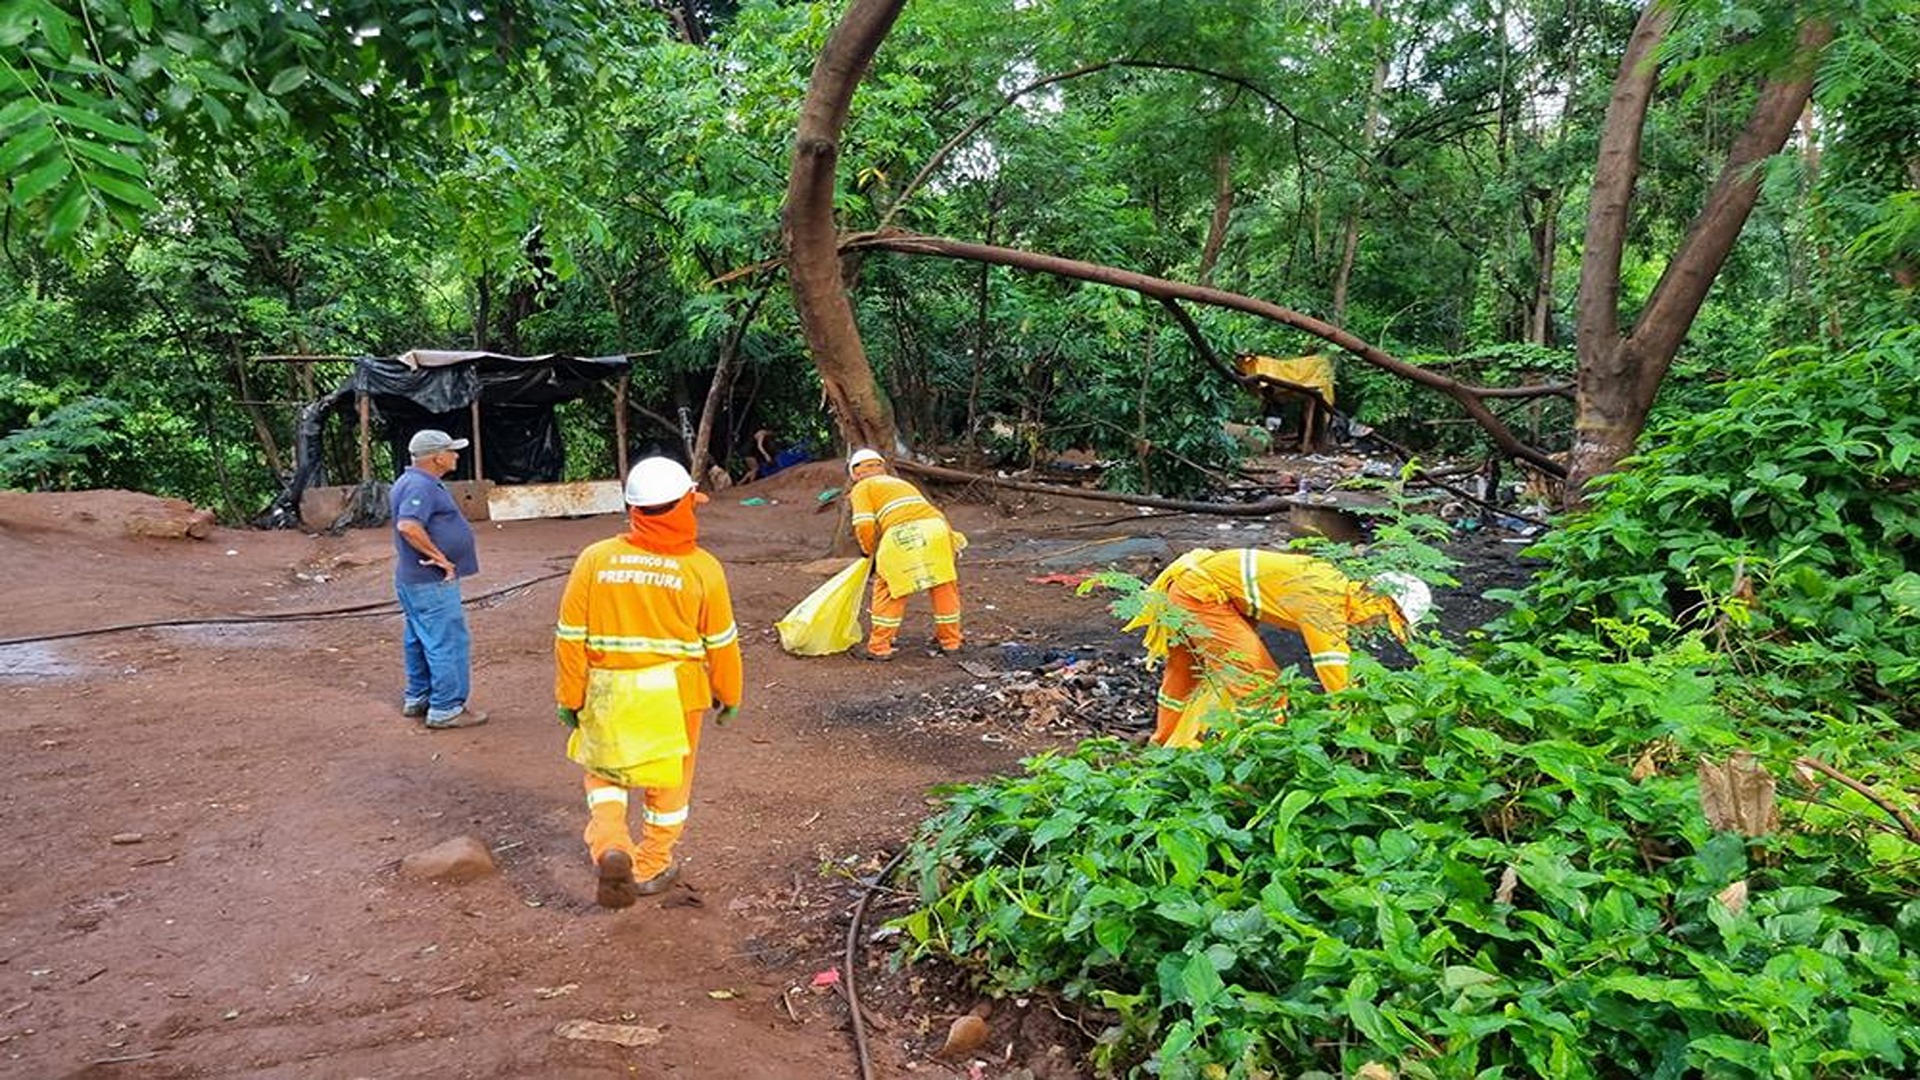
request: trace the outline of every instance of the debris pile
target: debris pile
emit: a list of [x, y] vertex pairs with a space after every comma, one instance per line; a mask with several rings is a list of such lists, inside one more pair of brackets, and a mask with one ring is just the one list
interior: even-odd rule
[[1008, 643], [985, 653], [983, 659], [963, 659], [960, 666], [976, 679], [972, 682], [936, 688], [922, 693], [913, 720], [922, 729], [949, 730], [983, 727], [982, 740], [1000, 741], [1012, 733], [1083, 736], [1107, 734], [1128, 737], [1153, 728], [1158, 675], [1144, 669], [1139, 659], [1087, 645], [1068, 649], [1042, 649], [1019, 643]]

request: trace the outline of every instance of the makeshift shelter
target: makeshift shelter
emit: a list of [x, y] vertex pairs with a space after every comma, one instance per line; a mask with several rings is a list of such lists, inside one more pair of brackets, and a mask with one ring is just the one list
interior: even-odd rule
[[1236, 359], [1239, 374], [1255, 379], [1263, 401], [1270, 406], [1288, 402], [1298, 402], [1301, 406], [1301, 431], [1299, 449], [1303, 452], [1313, 452], [1322, 440], [1335, 407], [1334, 367], [1330, 357], [1318, 355], [1278, 358], [1254, 354], [1243, 354]]
[[[628, 356], [579, 357], [557, 354], [523, 357], [476, 351], [414, 350], [393, 358], [358, 357], [346, 383], [303, 408], [297, 429], [295, 472], [261, 523], [276, 526], [321, 528], [380, 523], [386, 519], [385, 481], [409, 465], [406, 443], [419, 429], [435, 428], [472, 443], [446, 482], [470, 519], [485, 520], [602, 512], [619, 508], [619, 479], [563, 484], [566, 457], [555, 408], [613, 379], [616, 460], [606, 463], [616, 478], [625, 474], [627, 453], [625, 396], [630, 365]], [[358, 483], [343, 484], [328, 476], [321, 444], [329, 418], [353, 416], [358, 444]], [[376, 425], [386, 467], [375, 465]]]

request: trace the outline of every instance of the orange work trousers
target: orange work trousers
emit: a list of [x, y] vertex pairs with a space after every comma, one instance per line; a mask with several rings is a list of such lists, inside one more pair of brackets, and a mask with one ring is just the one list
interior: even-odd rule
[[[884, 577], [876, 571], [873, 576], [870, 609], [871, 628], [867, 648], [870, 654], [880, 656], [891, 654], [906, 611], [907, 598], [893, 596]], [[941, 649], [951, 652], [962, 646], [961, 601], [957, 581], [929, 587], [927, 591], [932, 605], [935, 636]]]
[[1151, 742], [1162, 745], [1171, 737], [1192, 695], [1204, 677], [1218, 680], [1225, 695], [1235, 702], [1272, 683], [1278, 677], [1278, 667], [1258, 635], [1254, 623], [1227, 602], [1207, 602], [1188, 593], [1176, 582], [1168, 588], [1168, 599], [1199, 625], [1187, 630], [1187, 640], [1170, 645], [1157, 701], [1157, 724]]
[[640, 843], [636, 845], [629, 830], [628, 813], [629, 789], [588, 772], [583, 778], [590, 818], [583, 836], [595, 865], [608, 850], [624, 850], [632, 856], [635, 880], [644, 881], [666, 870], [672, 862], [673, 849], [682, 834], [687, 819], [704, 710], [688, 710], [685, 718], [689, 749], [684, 759], [680, 783], [672, 787], [644, 788], [643, 829]]

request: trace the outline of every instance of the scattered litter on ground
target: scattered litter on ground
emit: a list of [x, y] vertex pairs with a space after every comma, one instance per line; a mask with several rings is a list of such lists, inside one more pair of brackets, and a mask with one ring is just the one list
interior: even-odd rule
[[1109, 734], [1128, 736], [1153, 726], [1158, 674], [1146, 671], [1138, 659], [1088, 646], [1049, 648], [1010, 641], [976, 659], [961, 659], [959, 667], [977, 680], [927, 690], [903, 708], [907, 722], [923, 730], [954, 730], [985, 726], [982, 738], [1001, 742], [1009, 732], [1078, 736]]

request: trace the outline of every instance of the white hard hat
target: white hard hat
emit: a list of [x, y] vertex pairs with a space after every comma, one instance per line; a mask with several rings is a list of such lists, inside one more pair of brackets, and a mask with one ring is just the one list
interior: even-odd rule
[[1425, 582], [1414, 576], [1403, 572], [1390, 571], [1379, 574], [1370, 581], [1369, 586], [1371, 590], [1394, 601], [1409, 627], [1416, 625], [1431, 610], [1433, 603], [1431, 591]]
[[847, 461], [847, 468], [850, 476], [859, 465], [868, 462], [884, 462], [884, 457], [877, 451], [867, 448], [863, 448], [853, 451]]
[[676, 502], [694, 488], [695, 484], [685, 467], [670, 458], [656, 456], [647, 458], [637, 463], [630, 471], [625, 484], [624, 497], [628, 505], [637, 507], [658, 506]]

